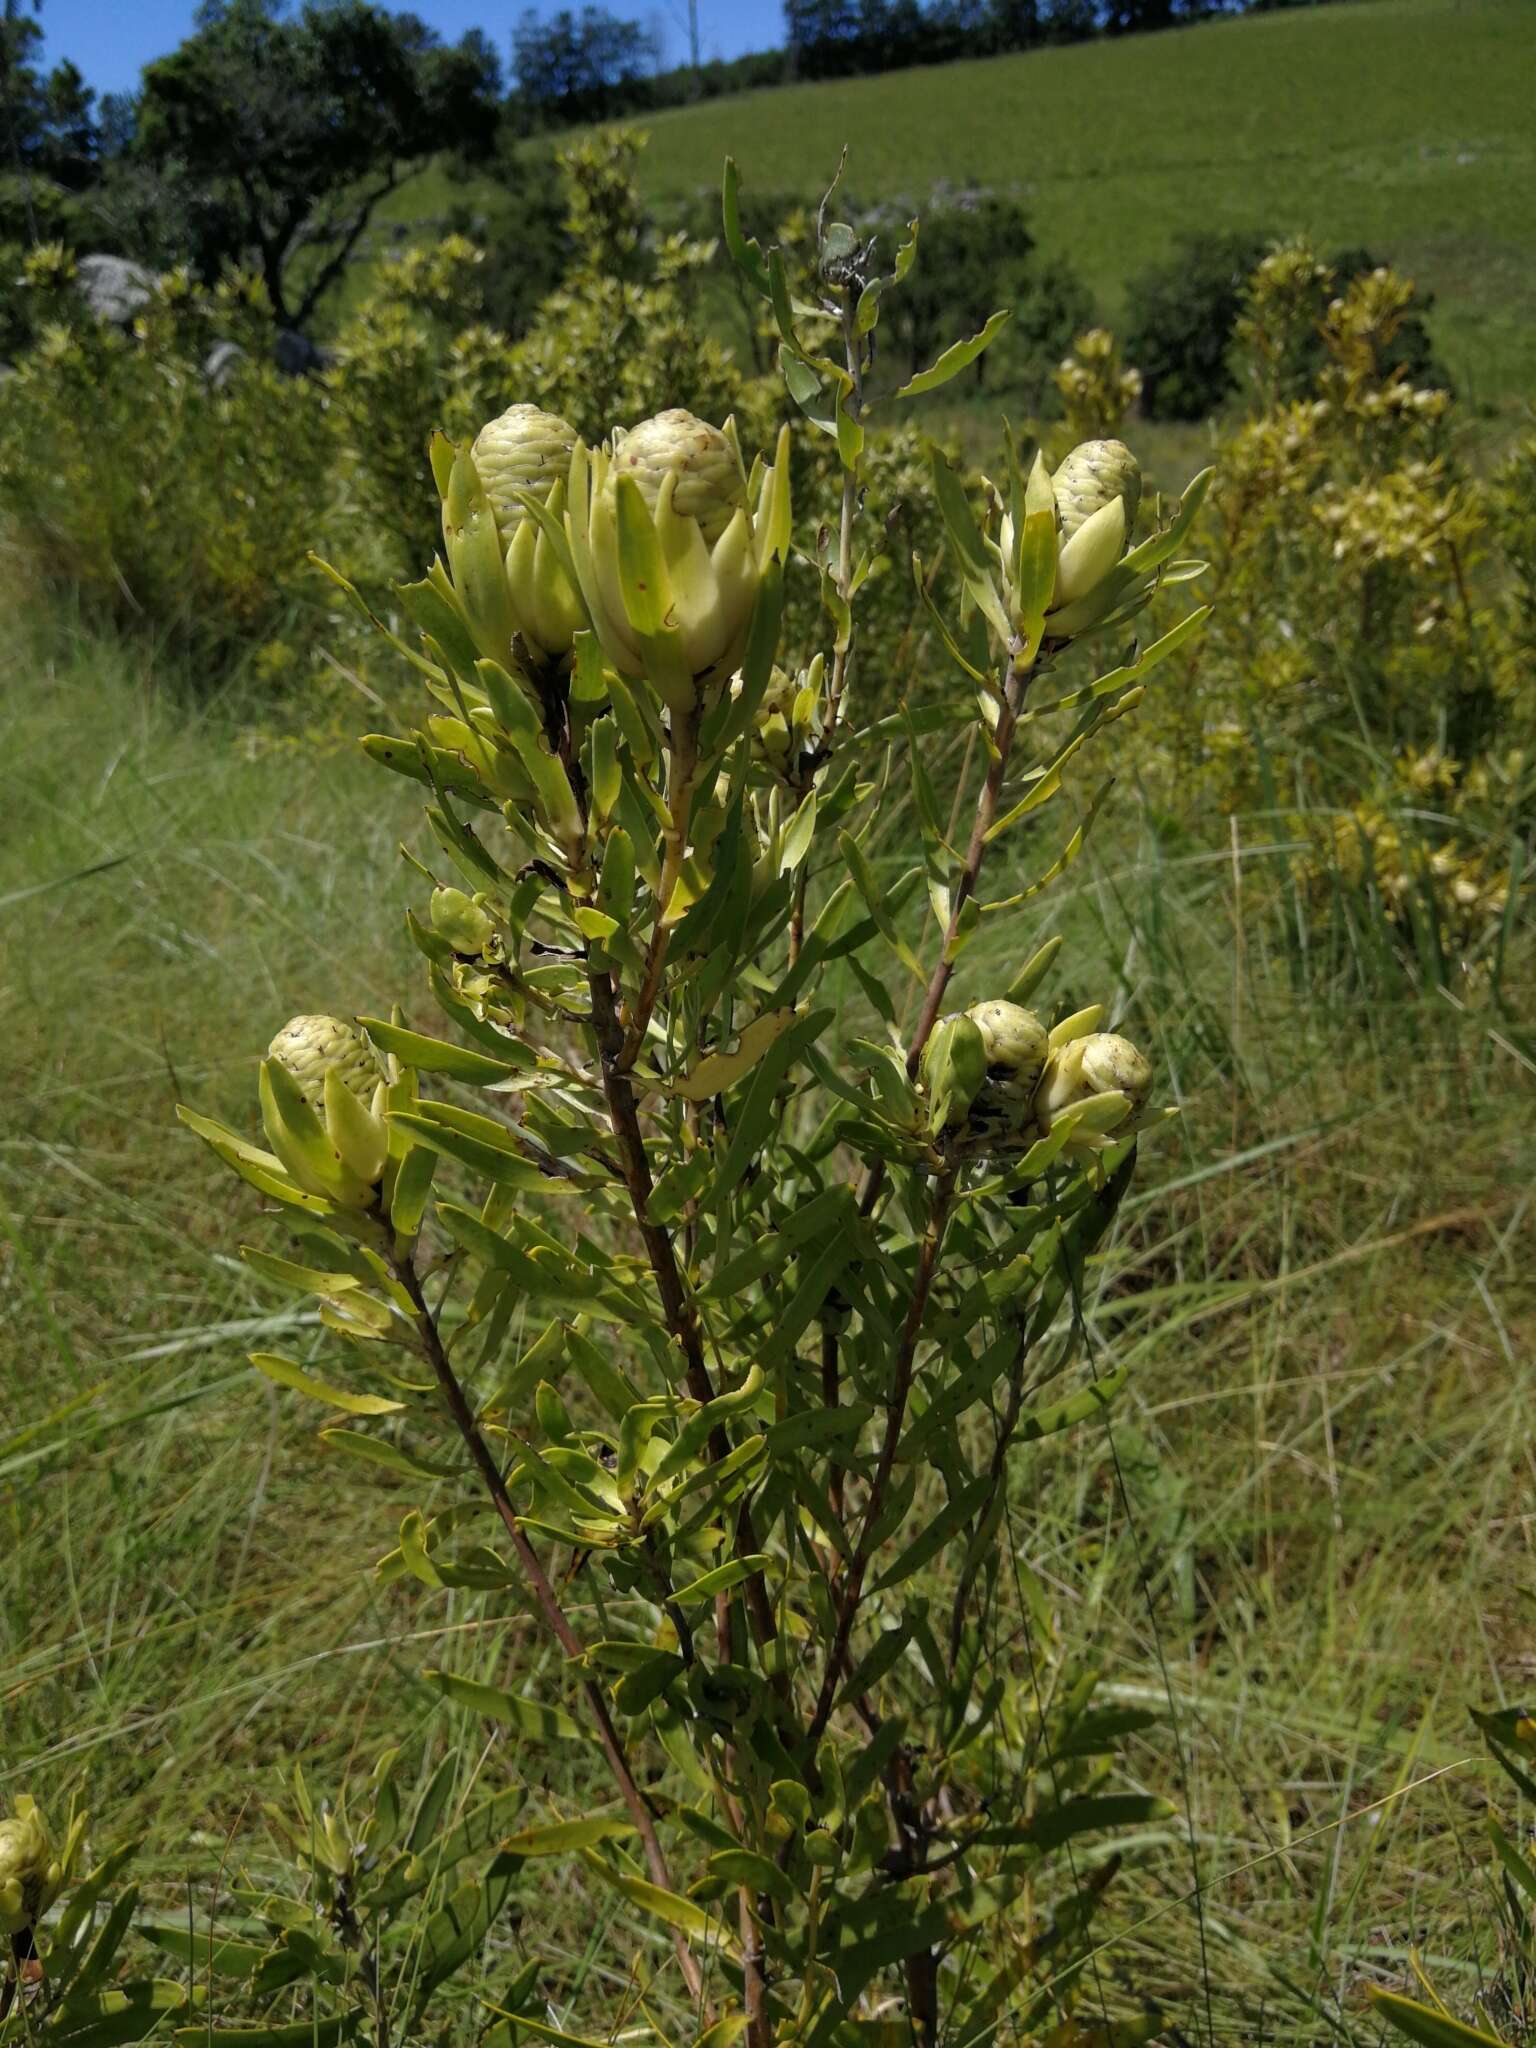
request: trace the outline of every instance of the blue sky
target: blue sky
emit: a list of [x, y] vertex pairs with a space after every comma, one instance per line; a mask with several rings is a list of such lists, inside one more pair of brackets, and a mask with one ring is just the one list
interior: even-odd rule
[[[176, 45], [191, 28], [197, 0], [43, 0], [41, 15], [48, 63], [69, 56], [99, 92], [131, 90], [144, 63]], [[781, 0], [698, 0], [703, 54], [726, 57], [778, 44], [782, 35]], [[483, 28], [494, 39], [506, 61], [511, 28], [527, 0], [416, 0], [411, 9], [451, 41], [471, 27]], [[607, 0], [612, 12], [639, 20], [660, 34], [670, 60], [681, 60], [687, 50], [687, 4], [681, 0]], [[558, 11], [559, 0], [538, 0], [536, 11], [545, 16]]]

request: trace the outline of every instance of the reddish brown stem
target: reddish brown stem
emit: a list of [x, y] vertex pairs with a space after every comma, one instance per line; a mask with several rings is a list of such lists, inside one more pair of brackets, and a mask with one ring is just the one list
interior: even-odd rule
[[[608, 974], [600, 968], [588, 967], [593, 1020], [601, 1056], [603, 1088], [634, 1216], [655, 1278], [666, 1322], [683, 1360], [688, 1391], [702, 1405], [715, 1398], [697, 1312], [684, 1285], [669, 1232], [651, 1219], [647, 1208], [654, 1184], [645, 1150], [633, 1084], [618, 1063], [625, 1043]], [[769, 1643], [777, 1636], [777, 1625], [761, 1573], [745, 1581], [747, 1603], [759, 1642]], [[749, 1508], [743, 1503], [737, 1522], [738, 1545], [744, 1554], [756, 1554], [758, 1547]], [[710, 1456], [718, 1463], [732, 1448], [723, 1428], [716, 1428], [709, 1440]]]
[[[580, 1659], [585, 1648], [567, 1618], [545, 1570], [520, 1523], [498, 1463], [480, 1429], [443, 1344], [435, 1317], [426, 1302], [413, 1259], [391, 1254], [391, 1269], [410, 1301], [421, 1351], [433, 1370], [446, 1406], [504, 1526], [543, 1621], [568, 1658]], [[668, 1893], [676, 1890], [650, 1809], [632, 1773], [603, 1692], [595, 1682], [583, 1680], [582, 1691], [598, 1731], [599, 1740], [640, 1840], [653, 1881]], [[673, 1936], [678, 1962], [691, 1996], [702, 2004], [704, 1986], [701, 1969], [685, 1937], [678, 1930]]]
[[962, 909], [974, 893], [985, 856], [990, 829], [995, 823], [1019, 714], [1033, 669], [1011, 664], [997, 725], [993, 734], [993, 753], [977, 804], [963, 866], [952, 890], [951, 911], [940, 956], [930, 978], [907, 1055], [908, 1074], [916, 1075], [923, 1051], [940, 1015], [954, 967], [951, 950], [960, 930]]
[[839, 1600], [836, 1628], [814, 1714], [807, 1732], [807, 1747], [813, 1749], [830, 1720], [873, 1549], [873, 1536], [885, 1502], [913, 1383], [921, 1330], [937, 1266], [954, 1186], [952, 1169], [939, 1179], [898, 1350], [879, 1453], [854, 1551], [848, 1566]]

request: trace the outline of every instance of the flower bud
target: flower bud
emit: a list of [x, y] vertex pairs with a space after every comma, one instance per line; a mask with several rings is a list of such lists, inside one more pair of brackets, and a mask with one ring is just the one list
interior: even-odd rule
[[494, 513], [505, 546], [528, 517], [520, 496], [526, 492], [546, 504], [555, 486], [564, 480], [577, 437], [573, 428], [562, 418], [531, 404], [515, 404], [481, 428], [472, 446], [472, 457]]
[[34, 1801], [26, 1795], [19, 1796], [14, 1815], [0, 1821], [0, 1930], [11, 1937], [32, 1926], [57, 1896], [62, 1884], [62, 1873], [48, 1829]]
[[1115, 1033], [1094, 1032], [1057, 1047], [1049, 1057], [1034, 1098], [1034, 1113], [1041, 1132], [1048, 1133], [1057, 1117], [1068, 1108], [1095, 1097], [1114, 1094], [1125, 1097], [1128, 1106], [1113, 1123], [1085, 1132], [1084, 1143], [1095, 1148], [1103, 1139], [1132, 1130], [1150, 1092], [1153, 1077], [1150, 1063], [1132, 1043]]
[[370, 1103], [378, 1084], [387, 1078], [376, 1054], [358, 1032], [347, 1022], [325, 1014], [294, 1017], [273, 1039], [268, 1049], [268, 1057], [279, 1062], [293, 1078], [310, 1107], [318, 1112], [323, 1104], [326, 1075], [334, 1071], [343, 1085], [363, 1104]]
[[1119, 440], [1092, 440], [1079, 444], [1066, 456], [1051, 480], [1061, 523], [1061, 539], [1064, 547], [1087, 521], [1116, 497], [1124, 506], [1124, 534], [1128, 537], [1133, 531], [1141, 494], [1141, 467], [1131, 450]]
[[1045, 1064], [1048, 1047], [1048, 1033], [1032, 1011], [1005, 999], [992, 999], [972, 1006], [967, 1013], [982, 1034], [990, 1079], [1028, 1087], [1032, 1093]]
[[1115, 496], [1095, 511], [1060, 549], [1052, 607], [1053, 613], [1089, 595], [1114, 569], [1124, 551], [1126, 532], [1124, 503]]
[[777, 665], [772, 669], [769, 683], [759, 703], [753, 720], [753, 745], [756, 756], [778, 778], [793, 782], [807, 755], [815, 751], [819, 737], [819, 711], [822, 699], [824, 657], [818, 652], [808, 668], [793, 676]]
[[764, 569], [787, 552], [789, 532], [787, 441], [783, 435], [776, 464], [763, 472], [754, 519], [734, 448], [723, 433], [675, 409], [646, 422], [619, 441], [615, 450], [578, 448], [572, 463], [566, 527], [583, 596], [607, 658], [626, 676], [647, 678], [673, 713], [690, 713], [720, 688], [741, 663]]
[[351, 1026], [332, 1016], [295, 1017], [273, 1040], [261, 1076], [263, 1123], [274, 1151], [298, 1187], [348, 1209], [368, 1208], [388, 1160], [387, 1073], [374, 1052]]
[[464, 891], [450, 887], [440, 887], [434, 891], [431, 903], [431, 919], [434, 930], [446, 940], [456, 953], [473, 956], [482, 954], [493, 933], [491, 921], [484, 910]]
[[[507, 585], [519, 631], [532, 647], [557, 659], [570, 653], [576, 633], [586, 625], [585, 613], [547, 532], [532, 519], [524, 517], [512, 532], [506, 554]], [[555, 482], [546, 501], [551, 516], [559, 520], [564, 514], [565, 486], [563, 479]]]
[[706, 545], [712, 548], [747, 501], [746, 483], [736, 451], [724, 433], [679, 407], [661, 412], [615, 440], [614, 475], [633, 477], [651, 513], [656, 514], [664, 482], [673, 477], [672, 510], [681, 518], [695, 520]]
[[794, 682], [782, 669], [775, 667], [754, 719], [754, 747], [759, 756], [768, 766], [781, 773], [788, 767], [793, 751], [792, 730], [795, 690]]

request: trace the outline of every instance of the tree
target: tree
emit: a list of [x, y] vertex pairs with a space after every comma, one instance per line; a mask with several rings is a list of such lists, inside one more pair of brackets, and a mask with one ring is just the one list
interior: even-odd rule
[[500, 70], [488, 40], [477, 32], [448, 47], [416, 17], [361, 0], [306, 6], [298, 17], [286, 14], [276, 0], [206, 0], [193, 36], [145, 70], [133, 154], [188, 192], [197, 260], [207, 274], [234, 260], [259, 267], [279, 321], [301, 327], [352, 257], [379, 203], [428, 158], [448, 147], [476, 159], [492, 148], [499, 120]]
[[10, 0], [0, 18], [0, 147], [4, 169], [15, 182], [15, 200], [0, 207], [0, 231], [13, 231], [13, 209], [29, 242], [55, 226], [64, 196], [87, 189], [98, 177], [101, 142], [94, 97], [76, 66], [66, 60], [45, 76], [35, 63], [42, 32], [36, 20], [25, 14]]
[[1143, 373], [1143, 408], [1151, 418], [1194, 420], [1207, 416], [1236, 388], [1229, 360], [1231, 336], [1250, 274], [1270, 239], [1253, 230], [1180, 236], [1170, 259], [1138, 275], [1127, 288], [1126, 358]]
[[660, 61], [656, 38], [634, 22], [620, 19], [601, 7], [588, 5], [578, 13], [566, 8], [545, 24], [531, 7], [524, 10], [513, 32], [513, 62], [520, 95], [541, 114], [571, 121], [612, 112], [614, 95], [633, 90]]
[[933, 361], [956, 326], [968, 332], [978, 331], [995, 308], [1007, 305], [1014, 315], [999, 342], [978, 357], [972, 375], [979, 390], [988, 377], [1022, 390], [1033, 405], [1045, 394], [1050, 373], [1073, 336], [1091, 317], [1092, 300], [1069, 265], [1038, 260], [1026, 210], [1016, 199], [995, 192], [967, 193], [924, 217], [921, 239], [922, 259], [887, 310], [884, 325], [896, 373], [905, 378]]

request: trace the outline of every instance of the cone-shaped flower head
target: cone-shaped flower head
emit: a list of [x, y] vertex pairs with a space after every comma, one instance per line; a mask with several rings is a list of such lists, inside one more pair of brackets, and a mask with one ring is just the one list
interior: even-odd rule
[[388, 1158], [388, 1126], [384, 1118], [389, 1078], [377, 1056], [350, 1024], [328, 1015], [294, 1017], [273, 1040], [260, 1077], [263, 1120], [271, 1146], [294, 1181], [304, 1190], [350, 1209], [367, 1207]]
[[41, 1812], [28, 1796], [19, 1796], [14, 1814], [0, 1821], [0, 1931], [13, 1936], [34, 1924], [57, 1896], [64, 1876]]
[[1152, 1087], [1152, 1068], [1143, 1054], [1128, 1040], [1114, 1033], [1093, 1032], [1057, 1047], [1051, 1054], [1036, 1091], [1034, 1109], [1040, 1129], [1046, 1133], [1065, 1109], [1097, 1097], [1124, 1098], [1124, 1105], [1105, 1123], [1095, 1120], [1084, 1127], [1085, 1142], [1099, 1144], [1106, 1138], [1133, 1130]]
[[505, 559], [506, 579], [516, 628], [537, 652], [557, 659], [569, 653], [575, 633], [586, 623], [582, 608], [548, 533], [529, 512], [523, 496], [532, 496], [557, 522], [563, 517], [567, 472], [578, 437], [567, 421], [532, 404], [517, 404], [482, 427], [471, 448], [473, 464], [491, 507]]
[[515, 404], [481, 428], [472, 445], [472, 455], [505, 543], [528, 515], [521, 496], [526, 492], [546, 504], [556, 484], [564, 481], [578, 436], [566, 420], [529, 403]]
[[297, 1084], [309, 1106], [318, 1113], [323, 1106], [326, 1076], [334, 1071], [340, 1081], [361, 1103], [370, 1104], [376, 1088], [386, 1077], [376, 1054], [352, 1025], [329, 1015], [305, 1015], [293, 1018], [270, 1042], [268, 1057], [281, 1063]]
[[974, 1005], [967, 1013], [982, 1034], [990, 1080], [1011, 1086], [1026, 1087], [1032, 1093], [1046, 1062], [1049, 1034], [1033, 1012], [1016, 1003], [1003, 999], [994, 999]]
[[1060, 520], [1062, 544], [1070, 541], [1082, 526], [1114, 498], [1120, 499], [1124, 507], [1126, 537], [1133, 531], [1141, 494], [1141, 471], [1136, 457], [1122, 441], [1111, 439], [1086, 441], [1072, 449], [1055, 472], [1052, 481]]
[[789, 539], [787, 435], [782, 435], [775, 464], [761, 472], [754, 514], [733, 442], [723, 433], [674, 408], [624, 435], [614, 450], [578, 448], [573, 458], [566, 521], [572, 556], [584, 598], [608, 659], [626, 676], [647, 678], [671, 710], [686, 714], [717, 692], [741, 662], [763, 574], [771, 559], [784, 560]]
[[673, 478], [671, 504], [677, 516], [695, 521], [707, 547], [713, 547], [747, 501], [747, 489], [738, 454], [725, 434], [680, 407], [660, 412], [615, 440], [614, 475], [632, 477], [651, 512], [656, 513], [664, 483]]

